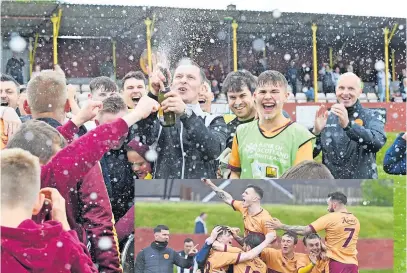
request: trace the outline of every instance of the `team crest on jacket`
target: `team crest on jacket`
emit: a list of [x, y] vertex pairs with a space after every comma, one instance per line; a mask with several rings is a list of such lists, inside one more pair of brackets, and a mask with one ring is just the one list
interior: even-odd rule
[[164, 254], [164, 259], [169, 259], [169, 254]]
[[363, 124], [363, 120], [359, 119], [357, 119], [353, 122], [356, 124], [360, 126], [363, 126], [364, 122]]

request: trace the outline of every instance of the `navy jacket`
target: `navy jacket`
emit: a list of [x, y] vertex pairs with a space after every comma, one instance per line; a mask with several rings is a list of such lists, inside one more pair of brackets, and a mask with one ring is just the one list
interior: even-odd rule
[[406, 175], [406, 141], [402, 137], [404, 133], [400, 133], [393, 144], [392, 145], [386, 152], [383, 164], [384, 171], [389, 174], [398, 175]]
[[350, 128], [345, 130], [340, 126], [338, 117], [331, 113], [329, 114], [326, 127], [322, 131], [317, 140], [314, 150], [314, 158], [322, 151], [323, 164], [330, 170], [335, 179], [377, 179], [378, 175], [376, 161], [376, 154], [384, 145], [387, 139], [384, 130], [384, 121], [381, 115], [376, 111], [362, 107], [358, 100], [353, 107], [347, 108], [350, 124]]

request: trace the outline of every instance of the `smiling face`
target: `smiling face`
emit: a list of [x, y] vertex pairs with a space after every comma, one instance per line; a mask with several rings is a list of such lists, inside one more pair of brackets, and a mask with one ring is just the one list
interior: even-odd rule
[[143, 80], [134, 78], [129, 78], [127, 79], [126, 79], [123, 85], [123, 98], [127, 106], [132, 109], [137, 105], [141, 97], [147, 94], [147, 91], [145, 83]]
[[200, 68], [194, 65], [190, 64], [184, 64], [177, 67], [175, 71], [173, 79], [172, 88], [176, 90], [180, 95], [185, 104], [198, 104], [199, 94], [202, 83], [200, 72]]
[[202, 110], [205, 112], [210, 113], [211, 111], [211, 105], [214, 98], [214, 95], [210, 89], [210, 87], [208, 83], [206, 82], [204, 82], [201, 87], [200, 89], [198, 101]]
[[240, 91], [236, 92], [232, 91], [233, 92], [227, 92], [228, 103], [229, 107], [232, 111], [238, 118], [240, 120], [245, 120], [250, 118], [254, 115], [255, 111], [256, 111], [254, 102], [254, 98], [251, 93], [247, 86], [243, 86]]
[[313, 253], [317, 255], [320, 255], [321, 251], [321, 240], [319, 238], [316, 238], [312, 239], [306, 239], [306, 249], [309, 253]]
[[287, 99], [289, 94], [287, 91], [287, 87], [282, 84], [276, 83], [271, 83], [266, 85], [258, 86], [254, 95], [256, 104], [257, 111], [260, 117], [264, 120], [272, 120], [276, 117], [282, 113], [283, 106]]
[[127, 153], [128, 161], [130, 162], [133, 172], [137, 175], [139, 179], [143, 179], [152, 171], [150, 163], [146, 160], [139, 154], [135, 151], [128, 151]]
[[18, 105], [19, 93], [18, 87], [17, 86], [14, 82], [10, 81], [1, 81], [0, 89], [1, 99], [1, 106], [7, 106], [16, 109]]
[[345, 73], [339, 78], [338, 83], [336, 89], [336, 93], [339, 103], [343, 104], [346, 108], [353, 106], [355, 104], [359, 97], [362, 92], [361, 83], [360, 79], [354, 74], [352, 73]]

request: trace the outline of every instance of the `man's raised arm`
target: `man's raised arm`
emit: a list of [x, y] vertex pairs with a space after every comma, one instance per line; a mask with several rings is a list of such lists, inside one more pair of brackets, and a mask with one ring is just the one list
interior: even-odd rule
[[308, 225], [309, 226], [295, 226], [282, 224], [277, 218], [273, 218], [272, 221], [266, 221], [265, 226], [267, 228], [277, 230], [282, 230], [287, 231], [300, 235], [305, 236], [309, 234], [313, 233], [313, 232], [312, 228]]
[[212, 189], [220, 199], [221, 199], [227, 204], [231, 206], [232, 204], [233, 198], [230, 194], [216, 186], [210, 179], [207, 179], [203, 178], [202, 181], [204, 183]]

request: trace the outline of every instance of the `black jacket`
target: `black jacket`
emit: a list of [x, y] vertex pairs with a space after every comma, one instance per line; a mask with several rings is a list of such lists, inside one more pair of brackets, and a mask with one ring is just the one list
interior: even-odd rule
[[185, 268], [189, 268], [193, 266], [193, 256], [190, 256], [186, 259], [180, 256], [177, 252], [170, 248], [162, 248], [158, 246], [154, 241], [150, 246], [140, 251], [137, 256], [135, 263], [135, 273], [173, 273], [173, 266], [174, 264], [180, 267]]
[[123, 217], [129, 209], [133, 206], [134, 194], [134, 180], [136, 177], [133, 173], [127, 158], [127, 153], [122, 146], [121, 150], [111, 150], [104, 155], [101, 161], [102, 169], [104, 177], [108, 177], [104, 179], [108, 190], [113, 213], [117, 222], [122, 217]]
[[[347, 108], [350, 125], [348, 129], [344, 130], [339, 124], [339, 120], [337, 116], [333, 114], [329, 114], [326, 126], [317, 138], [316, 145], [314, 149], [314, 158], [322, 151], [323, 164], [330, 170], [335, 179], [377, 179], [378, 175], [376, 163], [376, 153], [383, 147], [386, 142], [386, 135], [384, 131], [384, 121], [381, 115], [376, 111], [362, 107], [358, 100], [353, 107]], [[361, 124], [363, 122], [362, 126], [357, 124]]]
[[[208, 115], [203, 118], [194, 113], [189, 117], [184, 115], [177, 119], [174, 127], [161, 127], [155, 113], [151, 115], [146, 119], [139, 122], [131, 128], [131, 133], [132, 137], [139, 136], [141, 141], [150, 146], [156, 146], [157, 156], [155, 163], [154, 178], [157, 179], [174, 178], [183, 179], [199, 179], [203, 177], [212, 178], [216, 178], [216, 170], [215, 161], [217, 158], [226, 147], [227, 131], [226, 124], [222, 116], [218, 116]], [[155, 97], [149, 94], [150, 97]]]

